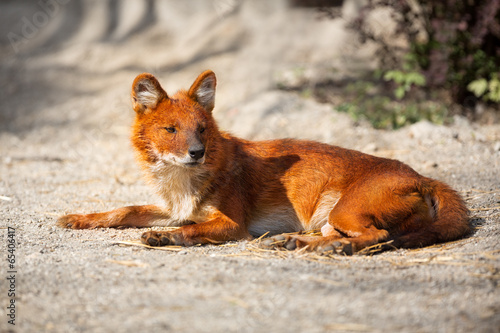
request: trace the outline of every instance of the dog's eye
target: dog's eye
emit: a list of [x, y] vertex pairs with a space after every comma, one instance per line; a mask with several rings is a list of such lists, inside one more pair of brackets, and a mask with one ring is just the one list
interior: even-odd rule
[[199, 130], [199, 132], [200, 134], [204, 132], [205, 130], [205, 128], [204, 127], [200, 127]]
[[164, 127], [164, 128], [167, 132], [172, 133], [172, 134], [177, 132], [176, 128], [174, 127]]

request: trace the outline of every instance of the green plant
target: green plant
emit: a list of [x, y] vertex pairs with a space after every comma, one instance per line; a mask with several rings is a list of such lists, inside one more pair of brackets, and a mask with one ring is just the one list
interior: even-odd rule
[[349, 114], [355, 121], [366, 120], [374, 127], [380, 129], [397, 129], [417, 122], [423, 120], [427, 120], [439, 124], [443, 124], [448, 118], [448, 111], [446, 107], [439, 103], [427, 100], [412, 99], [408, 101], [399, 101], [383, 95], [376, 91], [376, 87], [372, 82], [361, 80], [347, 86], [345, 90], [346, 94], [344, 97], [346, 101], [338, 106], [336, 110]]
[[[500, 0], [416, 0], [366, 0], [355, 17], [347, 20], [347, 26], [358, 32], [361, 42], [372, 42], [376, 47], [375, 57], [377, 58], [379, 67], [386, 71], [397, 71], [387, 75], [400, 79], [396, 94], [402, 97], [408, 92], [408, 86], [403, 73], [396, 73], [402, 68], [406, 74], [417, 72], [425, 77], [425, 88], [429, 91], [444, 89], [448, 91], [453, 101], [460, 104], [471, 101], [471, 97], [479, 95], [491, 102], [497, 101], [496, 87], [497, 83], [496, 79], [487, 79], [491, 73], [500, 73]], [[379, 10], [386, 10], [395, 24], [395, 29], [391, 32], [379, 33], [371, 23], [373, 17], [371, 14]], [[413, 59], [414, 66], [410, 72], [400, 65], [406, 61], [405, 54]], [[342, 12], [324, 9], [324, 13], [333, 18], [338, 17]], [[473, 82], [482, 78], [487, 81], [489, 87], [485, 90], [485, 81]], [[482, 94], [475, 93], [483, 90]]]
[[400, 100], [404, 97], [406, 93], [410, 91], [410, 90], [413, 85], [423, 87], [426, 83], [425, 77], [421, 73], [414, 71], [407, 72], [398, 70], [388, 70], [384, 75], [384, 80], [388, 81], [392, 81], [396, 84], [396, 88], [394, 92], [395, 97]]
[[478, 79], [471, 82], [467, 85], [467, 89], [471, 92], [478, 98], [482, 97], [484, 101], [500, 102], [500, 81], [498, 75], [493, 74], [490, 76], [490, 80], [483, 78]]

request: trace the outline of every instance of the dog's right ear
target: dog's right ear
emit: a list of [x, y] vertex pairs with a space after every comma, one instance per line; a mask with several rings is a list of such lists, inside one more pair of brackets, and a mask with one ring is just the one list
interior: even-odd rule
[[132, 99], [133, 109], [138, 113], [145, 113], [148, 109], [151, 110], [157, 107], [157, 106], [163, 99], [168, 98], [167, 94], [161, 86], [157, 79], [151, 74], [147, 73], [144, 73], [137, 76], [133, 82], [131, 95]]

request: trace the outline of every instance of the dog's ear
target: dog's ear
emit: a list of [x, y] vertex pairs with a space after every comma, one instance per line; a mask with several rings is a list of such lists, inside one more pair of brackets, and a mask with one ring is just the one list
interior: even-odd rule
[[131, 95], [132, 99], [133, 109], [138, 113], [145, 113], [148, 109], [151, 110], [155, 109], [157, 106], [163, 99], [168, 98], [167, 93], [163, 89], [157, 79], [151, 74], [147, 73], [144, 73], [137, 76], [133, 82]]
[[199, 75], [190, 88], [188, 93], [189, 97], [197, 102], [209, 113], [213, 111], [215, 100], [216, 76], [211, 70], [207, 70]]

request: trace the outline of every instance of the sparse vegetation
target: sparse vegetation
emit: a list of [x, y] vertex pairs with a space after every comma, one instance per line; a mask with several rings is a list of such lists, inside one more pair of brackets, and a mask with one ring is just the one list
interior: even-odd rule
[[403, 101], [400, 98], [396, 100], [391, 96], [380, 94], [374, 94], [373, 91], [377, 91], [376, 85], [368, 81], [360, 81], [360, 82], [349, 84], [346, 88], [345, 102], [338, 106], [337, 110], [348, 113], [354, 120], [366, 120], [374, 127], [380, 129], [397, 129], [410, 124], [415, 123], [421, 120], [428, 120], [434, 123], [441, 124], [445, 123], [448, 119], [448, 109], [441, 103], [430, 100], [415, 98]]
[[[496, 115], [500, 113], [500, 0], [472, 0], [468, 1], [454, 0], [437, 1], [433, 0], [368, 0], [354, 18], [347, 20], [347, 26], [357, 32], [362, 43], [371, 43], [377, 47], [376, 55], [383, 79], [392, 83], [396, 100], [389, 99], [393, 96], [373, 97], [371, 101], [364, 98], [356, 98], [357, 106], [348, 101], [341, 108], [352, 114], [358, 114], [367, 118], [377, 127], [386, 127], [389, 122], [395, 128], [420, 118], [428, 118], [441, 122], [443, 118], [443, 108], [450, 107], [463, 115], [477, 116], [476, 104], [481, 103], [489, 107]], [[373, 13], [387, 10], [395, 24], [393, 31], [381, 33], [375, 30], [372, 25]], [[413, 96], [407, 97], [412, 90], [421, 90], [423, 94], [429, 94], [437, 91], [446, 92], [449, 105], [431, 103], [432, 107]], [[342, 16], [338, 8], [328, 7], [320, 10], [332, 19]], [[396, 101], [406, 101], [405, 105]]]

